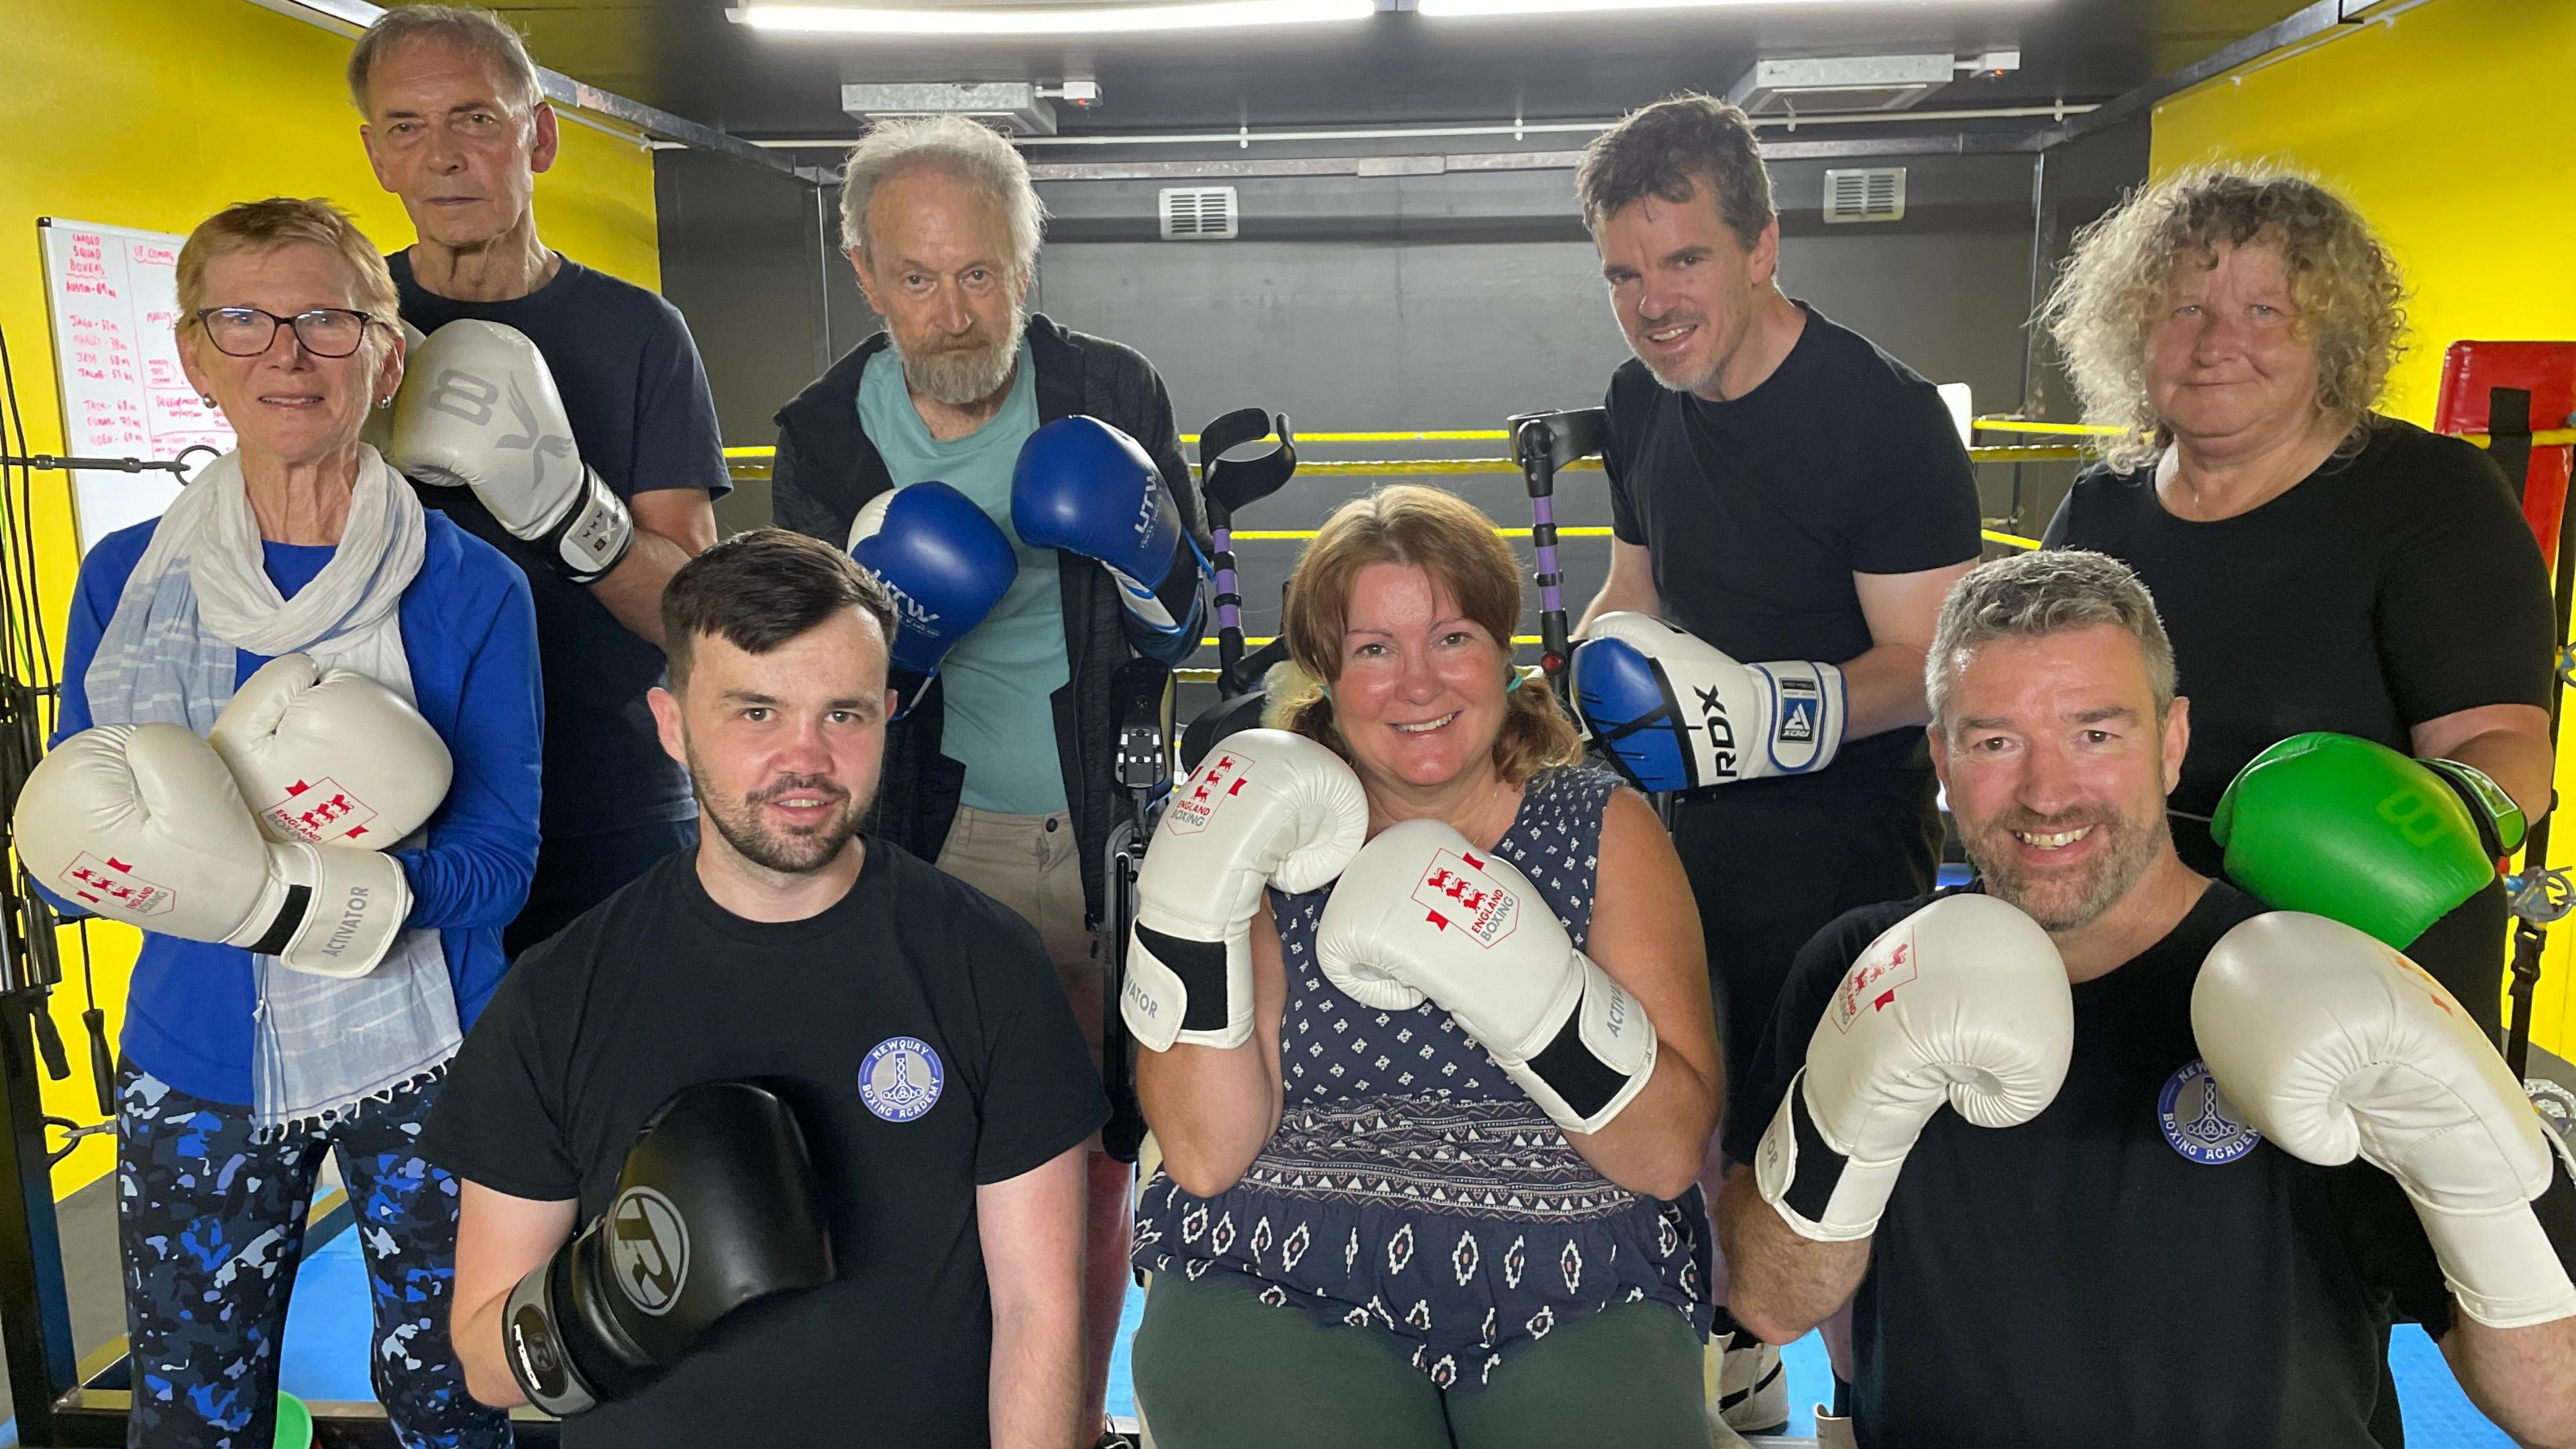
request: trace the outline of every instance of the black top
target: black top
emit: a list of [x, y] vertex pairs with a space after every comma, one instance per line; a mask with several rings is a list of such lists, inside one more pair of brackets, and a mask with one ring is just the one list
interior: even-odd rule
[[[1866, 339], [1800, 302], [1808, 317], [1798, 341], [1770, 377], [1741, 397], [1720, 403], [1667, 389], [1633, 358], [1616, 371], [1607, 394], [1603, 457], [1610, 478], [1615, 537], [1651, 549], [1655, 583], [1667, 619], [1743, 663], [1799, 659], [1844, 664], [1874, 643], [1851, 575], [1913, 573], [1972, 561], [1981, 551], [1979, 505], [1970, 461], [1934, 384]], [[1726, 791], [1819, 788], [1931, 791], [1930, 766], [1921, 730], [1905, 729], [1847, 743], [1833, 766], [1819, 775], [1729, 784]]]
[[[752, 1304], [721, 1323], [667, 1377], [635, 1398], [581, 1415], [564, 1426], [566, 1447], [848, 1442], [857, 1425], [888, 1444], [976, 1446], [986, 1442], [990, 1311], [973, 1192], [1037, 1168], [1085, 1139], [1108, 1115], [1099, 1080], [1036, 933], [1017, 916], [897, 847], [868, 838], [866, 867], [843, 900], [807, 921], [755, 924], [720, 909], [697, 880], [694, 851], [671, 855], [516, 963], [453, 1063], [421, 1147], [427, 1159], [498, 1192], [539, 1201], [578, 1198], [583, 1222], [604, 1210], [638, 1128], [680, 1088], [716, 1080], [759, 1081], [794, 1110], [813, 1155], [832, 1228], [837, 1277], [826, 1288]], [[862, 1099], [871, 1052], [905, 1037], [935, 1060], [942, 1083], [927, 1109]]]
[[[507, 325], [527, 336], [544, 356], [565, 406], [583, 459], [622, 499], [661, 489], [694, 488], [718, 497], [730, 489], [712, 395], [693, 340], [680, 313], [657, 294], [564, 258], [555, 277], [527, 297], [495, 302], [464, 301], [432, 294], [415, 281], [406, 251], [388, 256], [405, 319], [425, 333], [466, 318]], [[544, 771], [550, 782], [540, 809], [545, 842], [695, 816], [686, 772], [662, 750], [644, 695], [664, 678], [663, 652], [622, 625], [587, 587], [565, 580], [528, 545], [510, 536], [467, 489], [423, 486], [419, 496], [520, 564], [529, 578], [537, 619], [545, 702]]]
[[[2363, 1161], [2330, 1170], [2305, 1164], [2255, 1135], [2212, 1088], [2189, 1022], [2190, 993], [2205, 955], [2225, 931], [2263, 908], [2231, 886], [2215, 881], [2169, 935], [2112, 973], [2074, 986], [2073, 1065], [2053, 1104], [2015, 1129], [1978, 1129], [1947, 1108], [1934, 1114], [1907, 1160], [1876, 1236], [1871, 1267], [1855, 1298], [1855, 1425], [1860, 1442], [1923, 1449], [2063, 1448], [2218, 1449], [2366, 1449], [2381, 1377], [2379, 1329], [2395, 1315], [2447, 1334], [2452, 1306], [2431, 1247], [2396, 1181]], [[1801, 952], [1727, 1134], [1729, 1156], [1750, 1162], [1844, 973], [1877, 935], [1936, 896], [1846, 913]], [[2563, 1174], [2542, 1205], [2562, 1218], [2576, 1212]]]
[[[1117, 774], [1119, 718], [1128, 698], [1161, 684], [1160, 670], [1198, 648], [1196, 639], [1158, 640], [1119, 604], [1119, 591], [1098, 562], [1065, 552], [1059, 570], [1069, 678], [1052, 698], [1056, 748], [1077, 840], [1088, 916], [1096, 923], [1104, 917], [1106, 842], [1115, 825], [1127, 815], [1127, 793]], [[856, 401], [865, 366], [890, 340], [880, 332], [856, 346], [775, 415], [779, 430], [770, 491], [777, 523], [842, 547], [858, 510], [894, 484], [881, 455], [861, 427]], [[1153, 457], [1190, 538], [1203, 557], [1212, 549], [1196, 484], [1183, 456], [1168, 393], [1148, 359], [1131, 347], [1064, 327], [1042, 314], [1031, 314], [1026, 328], [1041, 423], [1079, 414], [1094, 417], [1128, 433]], [[965, 767], [940, 752], [946, 702], [936, 678], [902, 720], [888, 725], [882, 787], [872, 827], [926, 860], [938, 859], [960, 803]]]
[[2210, 523], [2177, 519], [2159, 501], [2151, 468], [2121, 475], [2097, 468], [2080, 475], [2048, 528], [2045, 544], [2099, 550], [2130, 564], [2153, 594], [2176, 654], [2179, 691], [2190, 699], [2191, 746], [2171, 801], [2177, 850], [2194, 869], [2215, 874], [2221, 863], [2206, 824], [2227, 784], [2257, 753], [2291, 734], [2322, 729], [2366, 738], [2411, 755], [2410, 727], [2462, 709], [2506, 702], [2548, 707], [2554, 658], [2549, 582], [2535, 541], [2500, 470], [2474, 446], [2391, 419], [2376, 419], [2367, 446], [2355, 457], [2330, 462], [2302, 482], [2247, 514]]

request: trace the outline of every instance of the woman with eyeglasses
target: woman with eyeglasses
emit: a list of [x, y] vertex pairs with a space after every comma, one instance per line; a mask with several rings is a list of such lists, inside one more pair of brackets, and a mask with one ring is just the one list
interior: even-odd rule
[[[508, 1445], [507, 1418], [471, 1401], [447, 1335], [458, 1187], [411, 1150], [452, 1053], [505, 969], [499, 935], [525, 899], [538, 843], [540, 696], [529, 588], [518, 567], [423, 504], [360, 433], [401, 383], [405, 340], [386, 263], [345, 214], [321, 201], [274, 199], [231, 206], [197, 227], [178, 257], [178, 350], [188, 380], [238, 433], [238, 447], [208, 466], [159, 519], [108, 535], [84, 559], [71, 612], [55, 746], [17, 810], [20, 851], [60, 903], [145, 926], [121, 1038], [118, 1209], [134, 1378], [129, 1445], [266, 1446], [272, 1440], [280, 1342], [316, 1173], [336, 1153], [372, 1284], [374, 1387], [406, 1445]], [[232, 907], [223, 868], [265, 860], [272, 889]], [[367, 925], [350, 881], [364, 881], [382, 930]], [[167, 892], [157, 913], [132, 907]]]

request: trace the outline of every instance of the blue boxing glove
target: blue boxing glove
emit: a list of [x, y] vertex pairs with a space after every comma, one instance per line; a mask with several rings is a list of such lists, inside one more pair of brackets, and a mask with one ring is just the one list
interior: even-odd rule
[[910, 710], [950, 649], [989, 615], [1014, 580], [1018, 565], [1010, 538], [973, 500], [945, 482], [926, 481], [880, 493], [859, 511], [847, 545], [852, 558], [892, 593], [899, 621], [890, 656], [889, 686], [900, 695], [898, 717]]
[[1819, 771], [1832, 764], [1843, 738], [1848, 711], [1842, 672], [1833, 665], [1801, 661], [1744, 665], [1688, 633], [1636, 612], [1602, 614], [1571, 659], [1572, 697], [1594, 736], [1643, 790], [1666, 791]]
[[1089, 416], [1072, 416], [1041, 425], [1023, 445], [1014, 470], [1011, 523], [1022, 541], [1033, 547], [1052, 547], [1090, 558], [1106, 566], [1121, 587], [1122, 601], [1131, 617], [1158, 639], [1177, 640], [1197, 633], [1201, 616], [1200, 561], [1158, 467], [1142, 446], [1120, 430]]

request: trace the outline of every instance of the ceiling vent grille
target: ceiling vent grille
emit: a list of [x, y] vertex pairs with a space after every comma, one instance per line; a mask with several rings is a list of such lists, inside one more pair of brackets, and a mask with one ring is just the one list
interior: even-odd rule
[[1905, 167], [1829, 169], [1825, 172], [1823, 217], [1827, 223], [1888, 222], [1902, 219], [1905, 209]]
[[1231, 186], [1198, 188], [1164, 188], [1159, 195], [1161, 234], [1163, 240], [1232, 240], [1238, 237], [1237, 189]]

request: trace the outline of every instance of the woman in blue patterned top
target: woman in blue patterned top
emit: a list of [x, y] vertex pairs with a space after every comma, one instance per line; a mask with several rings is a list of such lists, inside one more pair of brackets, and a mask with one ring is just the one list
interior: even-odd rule
[[[1721, 1074], [1695, 909], [1678, 860], [1647, 803], [1604, 772], [1581, 768], [1578, 739], [1545, 680], [1513, 668], [1509, 640], [1521, 613], [1520, 569], [1485, 515], [1438, 489], [1394, 486], [1336, 511], [1295, 571], [1282, 624], [1295, 667], [1273, 683], [1270, 732], [1240, 735], [1210, 754], [1156, 837], [1126, 1011], [1143, 1043], [1139, 1092], [1165, 1157], [1143, 1189], [1134, 1261], [1155, 1275], [1133, 1354], [1138, 1398], [1158, 1442], [1172, 1449], [1352, 1442], [1378, 1446], [1705, 1445], [1700, 1351], [1709, 1322], [1704, 1208], [1693, 1181], [1718, 1114]], [[1258, 808], [1306, 837], [1295, 850], [1228, 852], [1235, 813]], [[1242, 934], [1201, 927], [1249, 877]]]

